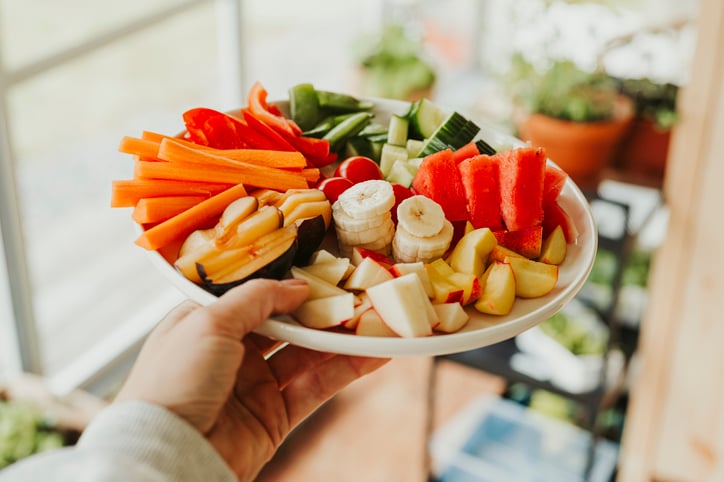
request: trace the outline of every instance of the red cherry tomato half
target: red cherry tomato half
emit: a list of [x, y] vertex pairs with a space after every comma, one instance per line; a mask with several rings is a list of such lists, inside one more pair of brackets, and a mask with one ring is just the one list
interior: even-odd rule
[[397, 183], [391, 183], [395, 197], [395, 203], [391, 209], [391, 214], [392, 218], [395, 223], [397, 222], [397, 208], [400, 203], [404, 200], [414, 195], [414, 193], [408, 188], [401, 184]]
[[339, 195], [354, 184], [351, 180], [343, 177], [336, 176], [324, 179], [318, 186], [317, 189], [321, 190], [325, 195], [330, 203], [334, 204], [338, 200]]
[[369, 180], [383, 180], [383, 174], [378, 164], [370, 158], [362, 156], [353, 156], [347, 158], [341, 162], [335, 171], [334, 176], [347, 178], [354, 183], [357, 183]]

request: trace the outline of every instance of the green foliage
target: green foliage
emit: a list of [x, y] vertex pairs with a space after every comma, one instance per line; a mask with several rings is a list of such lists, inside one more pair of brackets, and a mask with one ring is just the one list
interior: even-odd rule
[[560, 119], [581, 122], [604, 121], [612, 118], [616, 101], [619, 94], [616, 82], [605, 73], [585, 71], [569, 60], [556, 60], [542, 70], [537, 69], [520, 54], [516, 54], [513, 58], [508, 83], [512, 100], [528, 112], [541, 114]]
[[678, 92], [678, 86], [672, 83], [655, 81], [647, 78], [637, 79], [617, 79], [619, 91], [633, 100], [637, 116], [651, 119], [660, 130], [667, 130], [673, 127], [677, 120], [676, 103]]
[[422, 57], [424, 52], [422, 41], [414, 36], [402, 25], [394, 23], [385, 25], [379, 35], [365, 35], [357, 39], [354, 48], [356, 59], [366, 75], [364, 88], [367, 95], [399, 99], [405, 99], [413, 92], [431, 87], [436, 79], [436, 73], [431, 64]]
[[599, 355], [604, 353], [606, 349], [607, 338], [605, 331], [591, 330], [590, 323], [585, 322], [581, 319], [573, 316], [569, 316], [563, 312], [559, 312], [539, 325], [542, 331], [555, 340], [575, 355]]
[[14, 402], [0, 401], [0, 469], [32, 454], [64, 446], [64, 441], [62, 435], [53, 429], [52, 425], [35, 409], [28, 405]]

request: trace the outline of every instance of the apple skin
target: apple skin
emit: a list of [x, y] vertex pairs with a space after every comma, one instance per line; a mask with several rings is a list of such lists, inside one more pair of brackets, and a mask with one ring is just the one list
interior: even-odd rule
[[356, 266], [360, 264], [364, 258], [369, 257], [383, 266], [389, 269], [395, 262], [388, 256], [379, 252], [359, 246], [355, 246], [352, 250], [351, 258], [351, 262]]
[[311, 218], [305, 219], [298, 223], [297, 233], [298, 247], [293, 262], [294, 265], [301, 266], [308, 264], [312, 256], [322, 243], [327, 233], [327, 228], [324, 217], [321, 214]]
[[295, 239], [282, 254], [269, 261], [267, 264], [248, 275], [228, 282], [219, 283], [208, 277], [203, 264], [198, 263], [196, 265], [199, 276], [205, 289], [216, 296], [220, 296], [232, 288], [252, 279], [258, 278], [283, 279], [292, 266], [297, 248], [297, 243]]

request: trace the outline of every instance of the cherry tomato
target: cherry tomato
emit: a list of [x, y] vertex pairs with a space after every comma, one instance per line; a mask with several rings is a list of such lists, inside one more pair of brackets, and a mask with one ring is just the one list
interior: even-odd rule
[[395, 203], [391, 209], [391, 214], [392, 218], [395, 223], [397, 222], [397, 207], [403, 200], [409, 198], [415, 194], [408, 188], [401, 184], [397, 183], [391, 183], [395, 197]]
[[379, 180], [383, 179], [383, 174], [378, 164], [370, 158], [362, 156], [351, 156], [341, 162], [335, 171], [334, 175], [348, 179], [354, 183], [357, 183], [369, 180]]
[[336, 202], [340, 194], [350, 187], [354, 185], [352, 181], [346, 178], [337, 176], [324, 179], [318, 186], [317, 189], [322, 190], [330, 203]]

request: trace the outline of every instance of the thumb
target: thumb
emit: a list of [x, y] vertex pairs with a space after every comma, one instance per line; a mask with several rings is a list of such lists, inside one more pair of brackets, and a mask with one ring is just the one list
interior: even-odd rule
[[289, 313], [298, 307], [307, 297], [309, 290], [307, 283], [303, 280], [289, 279], [280, 281], [268, 279], [255, 279], [244, 283], [228, 291], [216, 301], [203, 309], [213, 325], [216, 332], [220, 334], [225, 334], [236, 339], [240, 339], [254, 330], [272, 315], [277, 314]]

